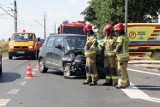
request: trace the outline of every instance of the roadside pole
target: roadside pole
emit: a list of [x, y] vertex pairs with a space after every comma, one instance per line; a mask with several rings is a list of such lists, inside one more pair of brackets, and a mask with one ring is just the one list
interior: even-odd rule
[[128, 0], [125, 0], [125, 32], [127, 36], [127, 28], [128, 16]]

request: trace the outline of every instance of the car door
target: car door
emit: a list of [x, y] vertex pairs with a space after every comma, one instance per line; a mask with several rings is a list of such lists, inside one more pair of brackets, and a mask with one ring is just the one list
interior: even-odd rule
[[56, 37], [51, 36], [48, 40], [46, 44], [45, 51], [46, 59], [45, 57], [46, 65], [47, 67], [52, 68], [52, 60], [53, 56], [54, 44], [53, 46], [55, 38]]
[[55, 68], [59, 70], [63, 70], [62, 63], [62, 58], [64, 53], [63, 44], [63, 37], [59, 36], [58, 38], [58, 35], [55, 39], [54, 47], [54, 51], [53, 56], [52, 63]]

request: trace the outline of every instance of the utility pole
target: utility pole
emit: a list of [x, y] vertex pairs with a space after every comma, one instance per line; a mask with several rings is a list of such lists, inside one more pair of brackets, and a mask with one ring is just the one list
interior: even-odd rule
[[56, 21], [55, 24], [55, 29], [54, 33], [56, 33]]
[[43, 14], [44, 20], [44, 40], [46, 37], [46, 18], [47, 16], [45, 12], [44, 11], [44, 16]]
[[17, 4], [16, 0], [14, 0], [14, 24], [15, 32], [19, 31], [17, 29]]
[[125, 0], [125, 32], [127, 36], [127, 28], [128, 16], [128, 0]]

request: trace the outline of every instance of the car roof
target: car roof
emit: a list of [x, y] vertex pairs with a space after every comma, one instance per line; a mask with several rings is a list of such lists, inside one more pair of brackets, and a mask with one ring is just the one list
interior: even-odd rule
[[75, 36], [84, 36], [86, 35], [76, 34], [52, 34], [54, 35], [50, 35], [49, 37], [54, 36], [60, 36], [64, 37]]

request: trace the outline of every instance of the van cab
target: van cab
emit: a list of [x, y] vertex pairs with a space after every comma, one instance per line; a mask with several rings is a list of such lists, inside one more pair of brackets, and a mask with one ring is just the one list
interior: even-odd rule
[[14, 55], [15, 57], [24, 56], [30, 56], [34, 59], [36, 59], [39, 53], [39, 50], [42, 45], [42, 42], [41, 44], [39, 37], [37, 40], [36, 37], [35, 33], [24, 32], [20, 32], [18, 33], [14, 33], [11, 38], [9, 42], [8, 53], [9, 60], [10, 59], [12, 59]]

